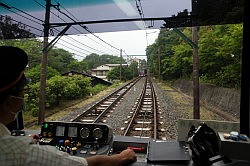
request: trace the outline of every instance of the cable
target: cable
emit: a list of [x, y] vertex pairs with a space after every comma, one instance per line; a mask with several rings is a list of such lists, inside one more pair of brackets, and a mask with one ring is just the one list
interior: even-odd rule
[[[115, 49], [119, 51], [120, 49], [117, 48], [105, 41], [98, 36], [96, 35], [88, 29], [88, 27], [82, 25], [78, 25], [80, 26], [85, 30], [96, 37], [97, 38], [106, 44]], [[55, 0], [54, 1], [58, 4], [68, 13], [78, 21], [80, 21], [78, 19], [65, 8], [58, 2]], [[70, 19], [74, 22], [76, 23], [76, 21], [65, 13], [60, 10], [57, 9], [59, 8], [56, 8], [60, 13], [64, 15]]]
[[[66, 21], [54, 13], [55, 12], [50, 11], [53, 15], [57, 17], [66, 23]], [[87, 37], [96, 43], [107, 49], [106, 47], [96, 41], [91, 38], [87, 36], [85, 37]], [[39, 5], [44, 8], [47, 8], [45, 6], [40, 3], [36, 0], [32, 0], [35, 2]], [[80, 42], [77, 43], [79, 43], [94, 50], [97, 50]], [[73, 28], [81, 34], [83, 33], [74, 27]], [[54, 30], [61, 32], [54, 27], [53, 29], [56, 29]], [[58, 4], [59, 4], [56, 0], [55, 2]], [[110, 50], [109, 48], [109, 50], [113, 52], [113, 50]], [[67, 9], [66, 11], [69, 13]], [[74, 40], [76, 39], [71, 38]], [[63, 9], [65, 9], [64, 6]], [[58, 8], [55, 9], [58, 10]], [[74, 15], [73, 17], [75, 18]], [[116, 54], [115, 51], [114, 53]], [[60, 6], [62, 6], [61, 4]], [[99, 52], [101, 52], [100, 50]]]
[[69, 37], [68, 38], [73, 40], [78, 43], [87, 47], [100, 53], [105, 54], [105, 52], [100, 51], [85, 44], [80, 42], [77, 40], [73, 38], [66, 35], [65, 36], [65, 37]]
[[[89, 55], [82, 52], [80, 52], [77, 50], [67, 46], [61, 43], [58, 43], [58, 45], [60, 45], [74, 51], [80, 54], [83, 54], [87, 56]], [[85, 58], [83, 57], [85, 56], [78, 55], [77, 56]]]
[[[20, 16], [21, 17], [22, 17], [28, 20], [36, 23], [40, 25], [42, 25], [43, 21], [38, 18], [31, 15], [15, 7], [10, 5], [5, 2], [3, 3], [1, 3], [7, 7], [3, 7], [6, 9], [13, 13], [14, 13]], [[35, 21], [27, 17], [16, 12], [10, 9], [14, 9], [20, 11], [20, 12], [25, 14], [31, 17], [36, 19], [37, 20], [42, 21], [42, 23]]]
[[[135, 0], [137, 9], [142, 20], [143, 20], [144, 16], [144, 13], [142, 8], [141, 1], [140, 0]], [[146, 41], [147, 46], [148, 46], [148, 42], [147, 27], [148, 27], [145, 22], [146, 21], [143, 21], [145, 29], [145, 33]], [[151, 22], [151, 26], [152, 28], [152, 24]], [[136, 2], [138, 1], [138, 3]]]
[[[80, 26], [88, 32], [93, 35], [100, 40], [111, 47], [119, 51], [120, 49], [117, 48], [107, 42], [99, 37], [100, 36], [95, 35], [93, 32], [88, 29], [88, 27], [82, 25], [78, 25]], [[76, 21], [68, 15], [60, 10], [59, 11], [56, 7], [55, 9], [56, 9], [62, 14], [66, 16], [66, 17], [70, 19], [75, 23], [76, 23]], [[62, 6], [61, 4], [60, 6]]]
[[[43, 31], [37, 28], [24, 23], [18, 21], [14, 19], [9, 16], [5, 16], [1, 15], [3, 17], [5, 17], [5, 20], [7, 18], [11, 20], [20, 24], [22, 24], [26, 26], [37, 30], [43, 32]], [[34, 35], [35, 35], [35, 34], [34, 33]]]
[[[92, 49], [93, 50], [98, 51], [96, 52], [101, 52], [105, 54], [104, 52], [97, 50], [93, 48], [82, 43], [71, 37], [67, 35], [65, 35], [63, 36], [71, 40], [72, 41], [78, 42], [80, 44]], [[92, 53], [94, 53], [89, 51], [79, 47], [73, 44], [70, 44], [81, 49], [88, 52]], [[59, 30], [55, 29], [57, 32], [61, 32]], [[67, 41], [63, 40], [64, 41], [66, 42]]]
[[66, 41], [62, 39], [61, 38], [62, 41], [76, 47], [77, 48], [90, 53], [94, 53], [92, 52], [91, 52], [82, 48], [75, 45]]
[[[31, 15], [17, 8], [12, 6], [10, 8], [10, 5], [6, 5], [9, 7], [8, 8], [6, 7], [4, 8], [9, 10], [9, 11], [14, 13], [29, 20], [39, 24], [41, 25], [43, 25], [39, 23], [24, 16], [11, 10], [12, 8], [17, 10], [29, 16], [31, 16]], [[78, 48], [87, 52], [91, 53], [91, 52], [75, 45], [71, 43], [69, 43], [65, 41], [64, 42], [72, 45]], [[23, 23], [20, 24], [22, 24], [26, 26], [30, 27], [39, 31], [43, 32], [43, 31], [39, 29]], [[34, 18], [40, 21], [41, 21], [41, 20], [33, 16], [31, 17]], [[11, 18], [10, 19], [16, 22], [20, 23], [20, 22], [17, 21]], [[7, 4], [3, 4], [5, 5]], [[7, 18], [6, 16], [5, 18]]]

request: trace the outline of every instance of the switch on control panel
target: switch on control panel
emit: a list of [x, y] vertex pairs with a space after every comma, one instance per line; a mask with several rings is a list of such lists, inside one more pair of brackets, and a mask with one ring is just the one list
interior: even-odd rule
[[55, 146], [58, 150], [66, 152], [72, 155], [83, 156], [83, 157], [91, 155], [100, 154], [108, 154], [112, 144], [113, 138], [113, 134], [112, 130], [108, 125], [102, 124], [90, 124], [71, 122], [72, 123], [62, 122], [44, 122], [41, 128], [40, 139], [39, 143], [42, 145], [47, 144], [45, 145], [50, 145]]

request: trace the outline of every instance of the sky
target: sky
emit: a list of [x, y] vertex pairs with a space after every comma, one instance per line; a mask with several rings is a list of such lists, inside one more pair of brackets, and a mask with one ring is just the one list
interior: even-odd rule
[[130, 31], [110, 32], [104, 33], [86, 34], [74, 35], [63, 37], [59, 40], [55, 46], [59, 48], [62, 48], [70, 52], [75, 54], [75, 59], [81, 60], [91, 53], [95, 53], [100, 55], [104, 54], [108, 54], [118, 56], [120, 56], [120, 51], [122, 48], [122, 55], [125, 59], [129, 56], [135, 57], [141, 59], [146, 59], [146, 56], [134, 56], [137, 55], [146, 55], [146, 47], [154, 43], [159, 33], [159, 29], [153, 29], [151, 30], [142, 30]]
[[[58, 4], [58, 7], [50, 7], [50, 36], [57, 36], [65, 27], [65, 23], [71, 23], [71, 27], [67, 30], [66, 34], [72, 34], [63, 37], [57, 42], [55, 46], [66, 50], [75, 54], [76, 59], [81, 60], [92, 53], [95, 53], [99, 55], [107, 54], [120, 56], [120, 49], [122, 49], [124, 58], [133, 55], [146, 55], [146, 46], [153, 44], [159, 33], [159, 30], [165, 22], [162, 18], [171, 17], [177, 14], [181, 11], [186, 10], [191, 11], [191, 0], [145, 0], [138, 3], [140, 1], [128, 0], [87, 0], [83, 1], [75, 0], [52, 0], [53, 4]], [[3, 7], [5, 6], [0, 7], [0, 12], [9, 16], [15, 21], [20, 22], [32, 33], [41, 38], [43, 35], [45, 15], [45, 0], [24, 0], [20, 1], [12, 0], [1, 0], [9, 8]], [[128, 19], [140, 19], [143, 18], [152, 18], [152, 20], [144, 21], [124, 21]], [[145, 56], [133, 56], [141, 59], [145, 59]], [[81, 24], [76, 24], [77, 22], [81, 22]], [[96, 32], [94, 35], [89, 33], [93, 33]], [[149, 30], [148, 28], [155, 28]], [[101, 33], [95, 34], [98, 32], [103, 32]]]

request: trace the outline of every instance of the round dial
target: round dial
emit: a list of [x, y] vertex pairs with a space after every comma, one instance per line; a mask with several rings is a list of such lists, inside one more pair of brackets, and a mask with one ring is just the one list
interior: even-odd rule
[[99, 139], [102, 138], [103, 134], [103, 131], [99, 128], [95, 128], [93, 131], [93, 136], [95, 139]]
[[90, 133], [90, 130], [86, 127], [82, 128], [80, 131], [80, 135], [82, 138], [86, 138], [89, 137]]

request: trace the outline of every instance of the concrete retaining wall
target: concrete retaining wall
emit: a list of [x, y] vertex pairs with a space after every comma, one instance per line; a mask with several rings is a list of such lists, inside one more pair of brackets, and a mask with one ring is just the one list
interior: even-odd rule
[[[229, 113], [235, 117], [239, 118], [240, 116], [240, 91], [235, 90], [227, 88], [217, 87], [213, 85], [207, 84], [200, 84], [200, 98], [201, 102], [210, 108], [214, 109], [218, 109]], [[193, 96], [193, 83], [194, 82], [181, 79], [175, 81], [172, 85], [175, 88], [191, 97]]]

